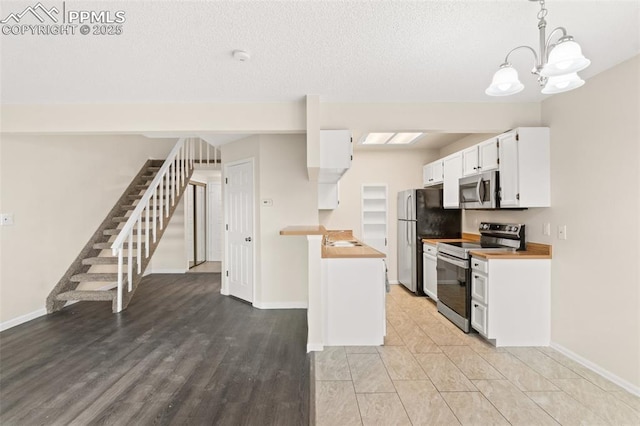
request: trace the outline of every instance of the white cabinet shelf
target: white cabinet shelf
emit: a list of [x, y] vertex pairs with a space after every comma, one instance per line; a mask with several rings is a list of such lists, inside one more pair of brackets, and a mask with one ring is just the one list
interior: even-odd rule
[[387, 254], [387, 228], [388, 221], [387, 192], [387, 186], [384, 184], [366, 184], [362, 186], [362, 213], [361, 217], [362, 229], [362, 239], [364, 243], [383, 253]]

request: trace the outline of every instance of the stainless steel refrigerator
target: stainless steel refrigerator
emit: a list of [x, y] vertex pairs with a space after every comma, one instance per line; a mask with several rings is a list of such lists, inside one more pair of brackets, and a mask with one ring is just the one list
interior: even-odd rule
[[397, 267], [398, 281], [411, 291], [419, 295], [425, 295], [422, 289], [423, 271], [423, 253], [422, 238], [460, 238], [462, 225], [461, 209], [444, 209], [442, 201], [442, 189], [431, 188], [400, 191], [398, 195], [397, 206], [398, 210], [397, 249]]

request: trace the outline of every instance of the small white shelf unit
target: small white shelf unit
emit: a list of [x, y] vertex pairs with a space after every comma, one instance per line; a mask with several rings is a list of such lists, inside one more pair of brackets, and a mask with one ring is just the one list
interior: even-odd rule
[[388, 221], [388, 213], [387, 184], [362, 184], [362, 215], [361, 219], [362, 227], [362, 239], [364, 243], [387, 255], [388, 239], [387, 241]]

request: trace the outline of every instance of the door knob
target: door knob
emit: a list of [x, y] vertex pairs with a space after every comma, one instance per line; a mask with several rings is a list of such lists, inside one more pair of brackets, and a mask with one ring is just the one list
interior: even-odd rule
[[252, 238], [250, 237], [246, 237], [245, 240], [247, 242], [251, 242], [252, 240]]

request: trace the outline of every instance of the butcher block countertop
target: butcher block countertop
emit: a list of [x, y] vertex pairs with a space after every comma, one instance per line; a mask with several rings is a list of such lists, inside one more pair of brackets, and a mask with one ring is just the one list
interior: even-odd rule
[[[513, 252], [512, 251], [496, 252], [470, 251], [470, 254], [478, 258], [491, 259], [552, 259], [552, 246], [550, 245], [535, 243], [526, 243], [526, 250]], [[422, 242], [429, 244], [433, 244], [449, 242], [476, 242], [480, 240], [480, 235], [463, 233], [462, 238], [456, 239], [423, 239]]]
[[467, 233], [463, 233], [462, 238], [452, 239], [422, 239], [423, 243], [432, 244], [442, 243], [447, 242], [475, 242], [480, 241], [480, 235]]
[[304, 235], [326, 235], [327, 231], [324, 226], [320, 225], [313, 226], [289, 226], [285, 228], [280, 231], [280, 235], [295, 235], [299, 236]]
[[470, 251], [470, 254], [478, 258], [491, 259], [552, 259], [552, 246], [538, 243], [526, 243], [526, 250], [513, 252], [508, 251], [502, 252], [492, 252]]
[[344, 247], [336, 247], [325, 245], [323, 238], [322, 251], [322, 258], [385, 258], [386, 255], [378, 251], [354, 238], [351, 230], [327, 230], [323, 225], [317, 226], [290, 226], [285, 228], [280, 231], [280, 235], [298, 236], [311, 235], [325, 235], [327, 241], [357, 241], [360, 246]]

